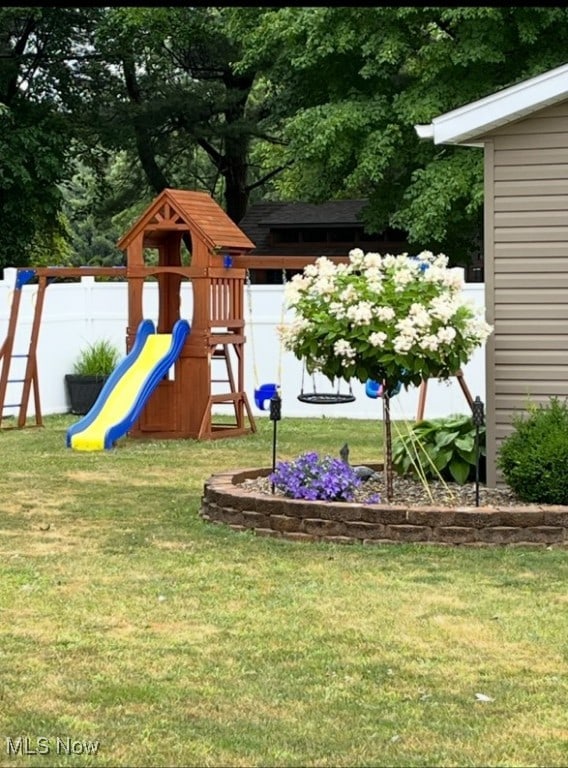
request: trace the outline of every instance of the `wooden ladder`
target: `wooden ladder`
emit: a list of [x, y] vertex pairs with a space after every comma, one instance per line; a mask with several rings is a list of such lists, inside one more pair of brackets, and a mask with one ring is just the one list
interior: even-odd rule
[[[256, 426], [253, 414], [244, 387], [243, 354], [243, 337], [239, 334], [228, 332], [211, 334], [209, 338], [211, 363], [215, 360], [225, 360], [227, 378], [210, 378], [210, 388], [215, 383], [228, 383], [231, 390], [225, 393], [213, 394], [210, 389], [208, 400], [200, 425], [198, 433], [198, 439], [207, 439], [232, 435], [243, 435], [256, 432]], [[218, 404], [229, 404], [233, 406], [236, 424], [213, 422], [213, 407]], [[230, 346], [236, 356], [237, 374], [235, 375], [230, 355]], [[248, 418], [249, 426], [245, 425]]]
[[[16, 283], [14, 288], [7, 334], [0, 351], [0, 429], [9, 429], [15, 427], [3, 427], [1, 422], [5, 419], [4, 410], [11, 408], [19, 408], [17, 420], [17, 429], [27, 426], [27, 415], [30, 395], [33, 388], [35, 411], [35, 426], [43, 426], [40, 400], [37, 363], [37, 347], [41, 317], [47, 282], [45, 277], [40, 277], [37, 294], [28, 352], [24, 354], [14, 354], [13, 349], [23, 286], [37, 275], [34, 269], [18, 269], [16, 276]], [[27, 359], [24, 378], [9, 378], [12, 359]], [[22, 393], [20, 402], [14, 403], [6, 403], [8, 384], [22, 384]]]
[[[234, 373], [229, 350], [230, 342], [223, 341], [216, 344], [211, 357], [212, 361], [217, 360], [225, 360], [227, 378], [211, 378], [211, 384], [218, 383], [224, 383], [229, 384], [229, 392], [222, 394], [211, 395], [211, 405], [232, 403], [236, 424], [214, 422], [211, 423], [211, 431], [216, 432], [227, 430], [243, 430], [243, 434], [257, 431], [254, 419], [246, 394], [242, 392], [242, 383], [238, 388]], [[245, 411], [250, 424], [250, 429], [244, 427]], [[238, 357], [239, 352], [238, 346], [233, 346]]]
[[[224, 343], [216, 346], [212, 354], [212, 363], [216, 360], [224, 360], [225, 362], [226, 372], [227, 378], [211, 378], [211, 383], [225, 383], [229, 384], [231, 396], [236, 392], [235, 381], [230, 355], [228, 348], [228, 344]], [[235, 417], [238, 423], [238, 415], [237, 404], [233, 399], [233, 402]]]

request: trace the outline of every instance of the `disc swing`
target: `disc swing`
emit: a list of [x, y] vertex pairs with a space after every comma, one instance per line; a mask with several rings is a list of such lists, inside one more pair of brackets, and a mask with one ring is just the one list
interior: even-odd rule
[[[253, 373], [255, 385], [254, 392], [254, 398], [255, 404], [259, 410], [265, 411], [269, 409], [271, 400], [280, 390], [280, 383], [282, 379], [282, 340], [280, 343], [277, 375], [278, 383], [274, 382], [259, 384], [259, 378], [256, 360], [253, 332], [253, 320], [252, 293], [250, 276], [250, 272], [247, 268], [245, 280], [246, 285], [248, 312], [249, 317], [248, 328], [252, 357]], [[286, 285], [286, 270], [282, 269], [282, 276], [283, 285]], [[284, 314], [284, 302], [281, 311], [281, 323], [282, 325]]]
[[356, 399], [353, 393], [351, 383], [349, 382], [347, 393], [341, 393], [341, 380], [337, 379], [337, 385], [335, 391], [322, 392], [317, 390], [315, 375], [312, 373], [312, 392], [304, 392], [305, 363], [302, 369], [301, 391], [297, 398], [300, 402], [309, 404], [322, 405], [347, 404], [355, 401]]

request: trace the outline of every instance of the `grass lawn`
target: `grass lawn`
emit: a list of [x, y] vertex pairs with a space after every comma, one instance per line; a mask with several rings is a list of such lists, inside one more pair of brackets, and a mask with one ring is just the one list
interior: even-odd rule
[[[271, 464], [272, 423], [259, 418], [257, 435], [213, 442], [123, 440], [114, 451], [81, 454], [65, 447], [65, 430], [77, 417], [47, 417], [44, 429], [0, 431], [0, 766], [568, 766], [568, 554], [560, 549], [435, 547], [426, 545], [346, 546], [269, 540], [202, 522], [198, 514], [203, 483], [210, 474], [224, 469]], [[279, 458], [291, 458], [307, 448], [335, 454], [348, 439], [353, 464], [381, 459], [380, 423], [324, 419], [283, 419], [279, 424]]]

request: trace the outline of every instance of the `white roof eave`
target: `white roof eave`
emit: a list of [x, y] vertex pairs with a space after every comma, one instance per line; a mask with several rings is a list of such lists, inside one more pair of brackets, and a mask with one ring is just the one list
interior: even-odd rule
[[568, 98], [568, 64], [567, 64], [505, 89], [433, 119], [430, 125], [415, 125], [415, 130], [420, 138], [433, 140], [435, 144], [461, 144], [475, 146], [483, 146], [483, 141], [471, 141], [501, 126], [519, 119], [540, 109]]

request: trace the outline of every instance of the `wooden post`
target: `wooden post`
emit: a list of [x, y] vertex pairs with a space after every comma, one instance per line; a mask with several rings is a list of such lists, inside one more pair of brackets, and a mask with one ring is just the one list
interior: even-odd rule
[[34, 387], [34, 396], [36, 408], [36, 423], [41, 426], [42, 423], [41, 409], [38, 413], [39, 399], [39, 393], [37, 359], [37, 350], [41, 320], [47, 284], [47, 278], [44, 276], [40, 276], [32, 326], [22, 397], [18, 419], [18, 426], [23, 427], [26, 423], [28, 406], [32, 382]]
[[[418, 422], [424, 419], [428, 380], [426, 379], [421, 382], [419, 393], [419, 398], [417, 410], [416, 421]], [[460, 370], [454, 375], [457, 380], [469, 406], [472, 408], [474, 400], [467, 385], [462, 371]]]

